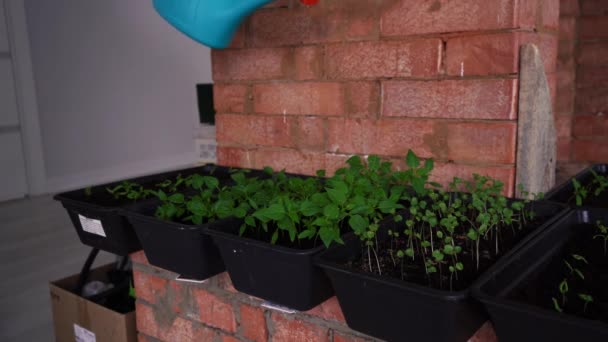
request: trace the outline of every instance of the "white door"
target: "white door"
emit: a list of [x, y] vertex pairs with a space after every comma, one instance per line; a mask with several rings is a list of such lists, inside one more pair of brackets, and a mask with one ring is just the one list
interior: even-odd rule
[[17, 102], [13, 72], [13, 68], [7, 31], [7, 22], [5, 14], [5, 4], [4, 0], [0, 0], [0, 201], [24, 197], [27, 192], [27, 187], [25, 166]]

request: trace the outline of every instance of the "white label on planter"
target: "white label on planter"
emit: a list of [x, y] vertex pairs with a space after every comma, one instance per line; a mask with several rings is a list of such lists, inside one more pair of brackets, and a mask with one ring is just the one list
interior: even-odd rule
[[96, 338], [94, 333], [76, 324], [74, 324], [74, 329], [75, 341], [78, 342], [96, 342]]
[[275, 310], [283, 313], [292, 314], [297, 312], [297, 310], [296, 310], [279, 305], [273, 303], [268, 301], [264, 301], [261, 305], [263, 307], [267, 308], [271, 310]]
[[84, 231], [101, 236], [106, 237], [106, 235], [101, 222], [100, 220], [92, 219], [79, 215], [79, 219], [82, 227]]

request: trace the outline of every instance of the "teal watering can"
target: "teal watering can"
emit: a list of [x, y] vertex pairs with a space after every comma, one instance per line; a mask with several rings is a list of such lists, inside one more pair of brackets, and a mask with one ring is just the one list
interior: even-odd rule
[[232, 38], [240, 25], [243, 19], [247, 17], [258, 8], [273, 1], [274, 0], [153, 0], [154, 7], [159, 14], [174, 27], [196, 41], [213, 48], [226, 48], [231, 42]]

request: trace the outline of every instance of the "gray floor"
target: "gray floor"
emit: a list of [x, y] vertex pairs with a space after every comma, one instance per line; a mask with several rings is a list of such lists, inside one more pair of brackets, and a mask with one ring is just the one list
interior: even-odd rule
[[[64, 209], [49, 196], [35, 198], [0, 203], [0, 274], [3, 278], [0, 282], [0, 341], [8, 342], [54, 341], [48, 286], [48, 282], [79, 272], [91, 248], [81, 244]], [[111, 254], [100, 253], [95, 264], [105, 263], [115, 260]]]

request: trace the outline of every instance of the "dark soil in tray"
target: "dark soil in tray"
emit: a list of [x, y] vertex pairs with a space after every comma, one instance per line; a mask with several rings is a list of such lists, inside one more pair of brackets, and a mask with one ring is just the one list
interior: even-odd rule
[[[382, 275], [442, 290], [458, 291], [468, 288], [477, 277], [493, 264], [503, 255], [510, 250], [528, 234], [542, 223], [543, 219], [538, 219], [521, 228], [504, 229], [498, 240], [499, 249], [497, 254], [495, 239], [485, 240], [480, 240], [480, 248], [481, 256], [478, 270], [477, 262], [470, 250], [475, 247], [466, 236], [455, 236], [456, 244], [462, 246], [463, 250], [458, 259], [464, 264], [464, 270], [459, 272], [457, 277], [453, 276], [450, 282], [450, 273], [447, 266], [442, 267], [440, 271], [427, 276], [421, 254], [417, 252], [414, 260], [405, 256], [403, 263], [390, 255], [391, 241], [380, 242], [381, 252], [378, 257], [383, 271]], [[368, 253], [363, 253], [363, 257], [348, 263], [349, 267], [366, 272], [370, 271]], [[401, 238], [393, 241], [393, 246], [405, 246], [407, 242], [406, 238]], [[376, 264], [372, 268], [374, 274], [378, 274]], [[376, 262], [372, 255], [372, 263]], [[361, 249], [365, 251], [365, 246]]]
[[[576, 233], [570, 241], [561, 248], [541, 270], [535, 274], [520, 288], [510, 293], [510, 298], [516, 300], [558, 312], [552, 298], [555, 298], [560, 309], [565, 313], [608, 323], [608, 256], [604, 250], [604, 241], [598, 238], [592, 239], [598, 233], [594, 224], [580, 224], [572, 227]], [[559, 286], [565, 279], [568, 285], [568, 290], [564, 300]], [[579, 294], [591, 295], [594, 300], [585, 306], [585, 301], [579, 297]], [[580, 274], [575, 271], [571, 271], [571, 267], [579, 270]], [[583, 257], [587, 262], [581, 260], [575, 255]]]

